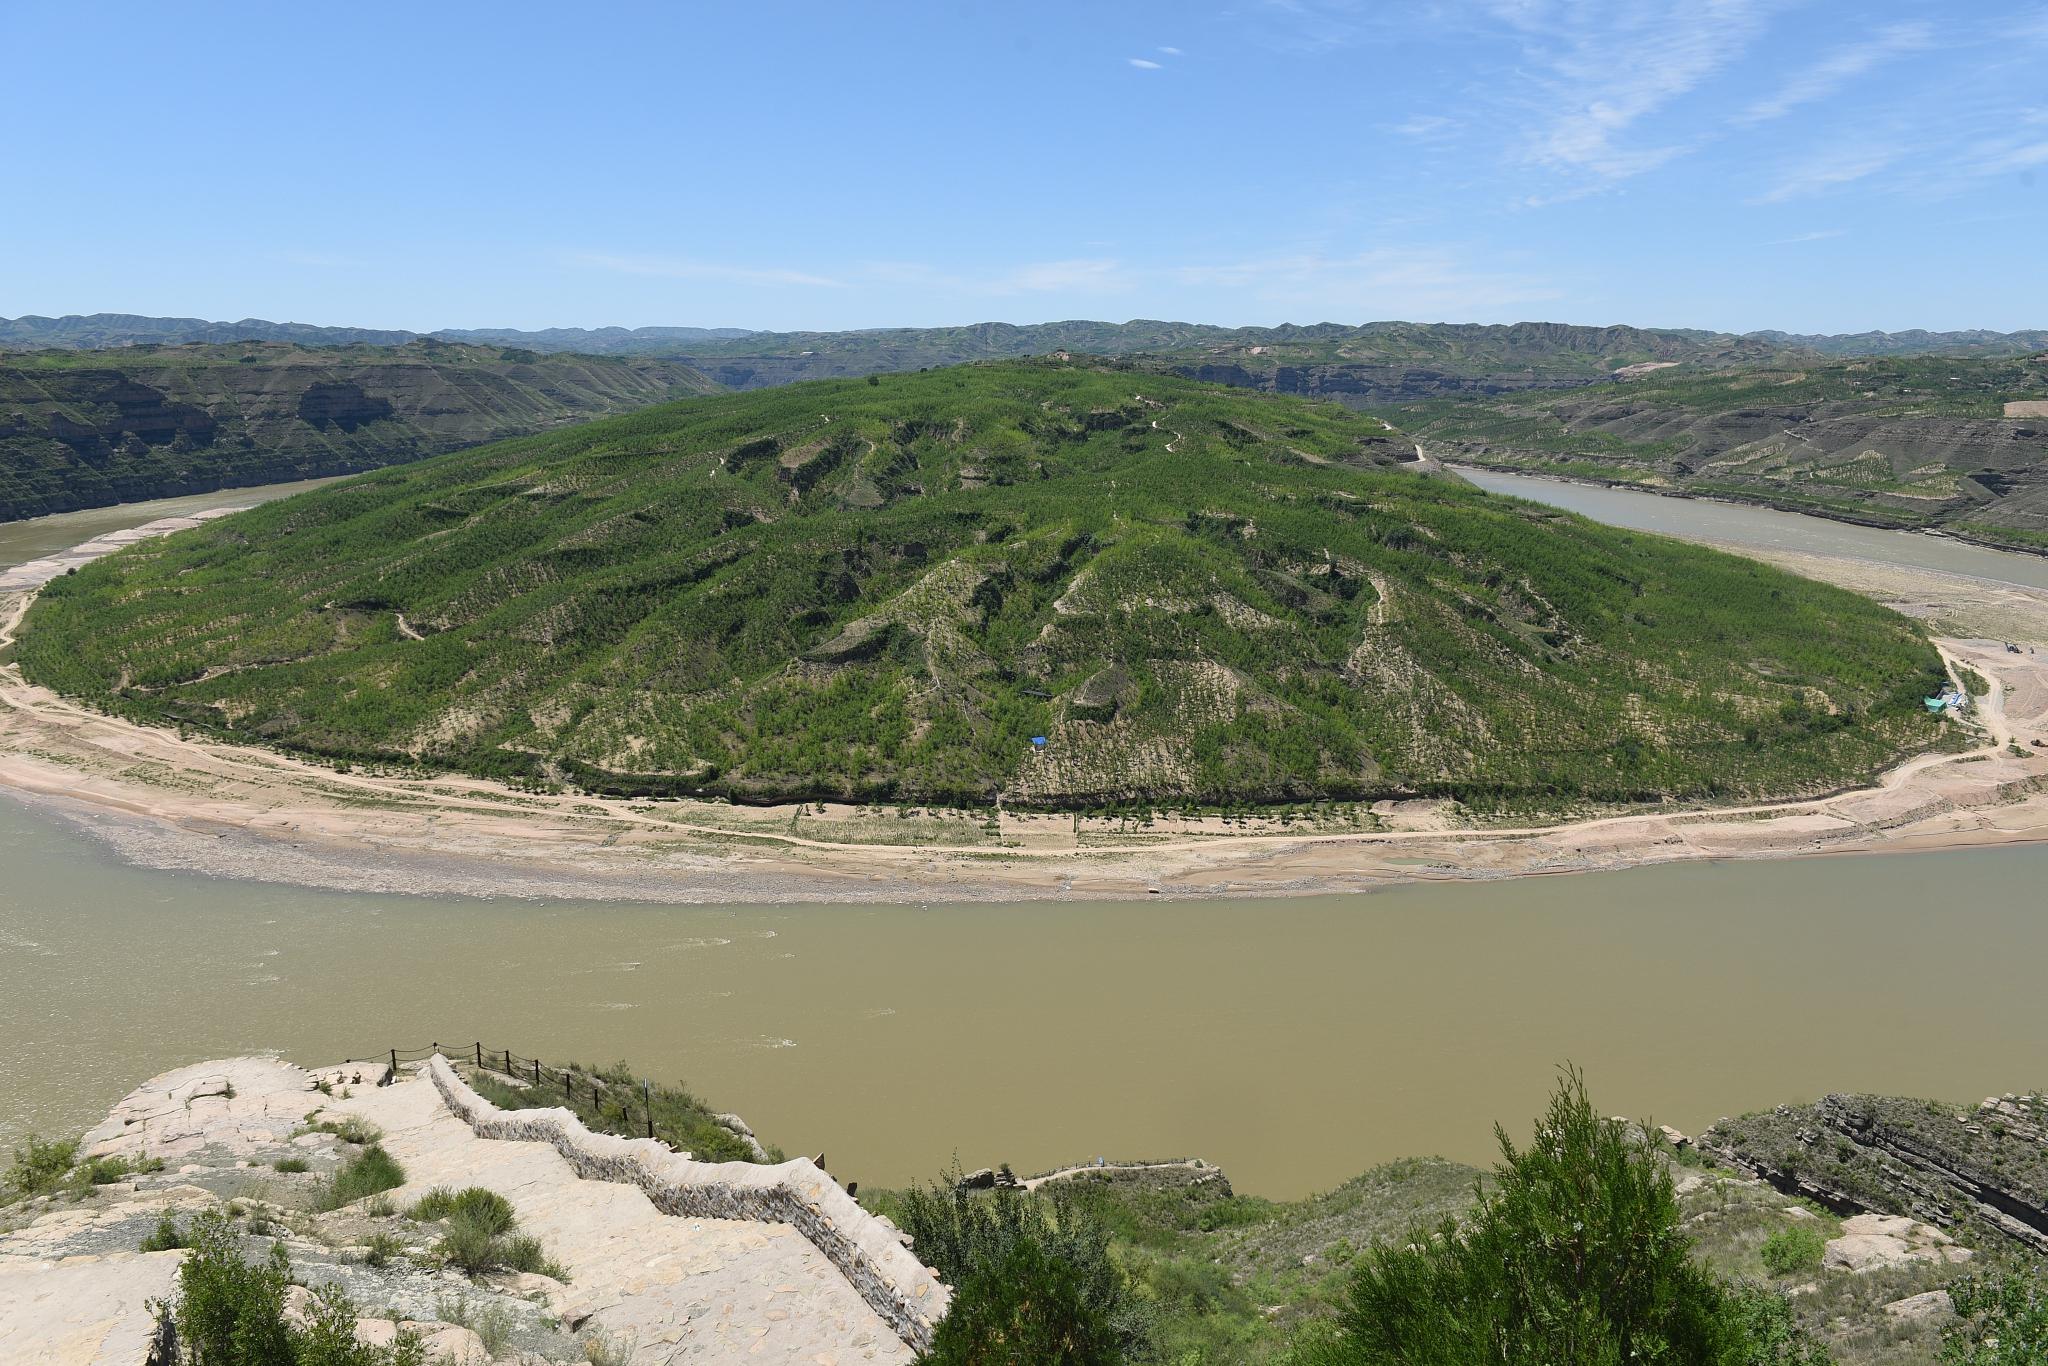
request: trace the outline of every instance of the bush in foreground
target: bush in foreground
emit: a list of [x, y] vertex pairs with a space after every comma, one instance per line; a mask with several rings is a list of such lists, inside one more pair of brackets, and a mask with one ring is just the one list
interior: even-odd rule
[[2048, 1273], [2037, 1267], [2027, 1271], [2002, 1271], [1983, 1276], [1965, 1276], [1948, 1287], [1958, 1318], [1945, 1335], [1942, 1360], [1948, 1366], [2037, 1366], [2048, 1361]]
[[1519, 1150], [1501, 1129], [1495, 1193], [1481, 1196], [1469, 1220], [1417, 1231], [1407, 1245], [1376, 1247], [1356, 1273], [1335, 1329], [1310, 1336], [1297, 1350], [1303, 1366], [1525, 1366], [1762, 1366], [1818, 1366], [1826, 1353], [1801, 1339], [1774, 1296], [1728, 1289], [1693, 1260], [1669, 1173], [1648, 1140], [1624, 1123], [1597, 1117], [1576, 1071], [1563, 1078], [1529, 1148]]
[[1150, 1345], [1150, 1321], [1111, 1255], [1107, 1228], [1067, 1192], [1044, 1196], [1006, 1189], [977, 1194], [963, 1189], [950, 1176], [929, 1187], [914, 1188], [903, 1196], [897, 1217], [919, 1255], [955, 1288], [952, 1303], [926, 1360], [946, 1366], [982, 1366], [1050, 1362], [1092, 1366], [1147, 1356]]
[[225, 1213], [212, 1208], [195, 1217], [187, 1232], [192, 1250], [180, 1267], [176, 1299], [163, 1309], [173, 1320], [184, 1366], [424, 1366], [424, 1350], [417, 1335], [403, 1331], [392, 1346], [378, 1347], [359, 1342], [354, 1335], [357, 1308], [338, 1285], [318, 1289], [306, 1326], [297, 1328], [284, 1319], [285, 1291], [291, 1283], [290, 1263], [281, 1245], [274, 1245], [268, 1259], [252, 1264], [242, 1254], [240, 1236]]

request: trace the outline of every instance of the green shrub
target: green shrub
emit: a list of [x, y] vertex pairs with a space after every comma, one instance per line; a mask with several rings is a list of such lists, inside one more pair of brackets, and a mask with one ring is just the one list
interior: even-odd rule
[[1821, 1267], [1825, 1251], [1825, 1242], [1818, 1230], [1802, 1224], [1775, 1231], [1766, 1238], [1760, 1249], [1760, 1257], [1766, 1269], [1774, 1276], [1785, 1276], [1816, 1271]]
[[565, 1268], [547, 1257], [539, 1240], [530, 1236], [516, 1236], [505, 1241], [502, 1253], [503, 1264], [509, 1270], [543, 1275], [559, 1280], [568, 1280], [568, 1274]]
[[145, 1236], [139, 1245], [139, 1252], [157, 1252], [184, 1248], [190, 1245], [185, 1236], [179, 1229], [171, 1213], [167, 1210], [162, 1212], [151, 1233]]
[[509, 1201], [497, 1193], [481, 1187], [469, 1187], [457, 1192], [444, 1187], [436, 1187], [417, 1200], [409, 1213], [413, 1219], [425, 1222], [462, 1217], [494, 1236], [508, 1232], [516, 1223], [516, 1215]]
[[1034, 1363], [1061, 1363], [1065, 1366], [1106, 1366], [1126, 1360], [1118, 1333], [1105, 1312], [1093, 1302], [1082, 1269], [1059, 1258], [1044, 1241], [1024, 1239], [1011, 1243], [998, 1259], [979, 1262], [957, 1283], [951, 1307], [938, 1326], [930, 1352], [920, 1360], [933, 1366], [1030, 1366]]
[[1474, 1363], [1545, 1363], [1549, 1366], [1612, 1366], [1619, 1363], [1667, 1363], [1671, 1366], [1741, 1366], [1800, 1358], [1763, 1355], [1751, 1332], [1753, 1313], [1692, 1259], [1667, 1168], [1651, 1142], [1627, 1124], [1596, 1115], [1577, 1071], [1566, 1072], [1529, 1148], [1521, 1150], [1497, 1127], [1501, 1153], [1492, 1194], [1480, 1194], [1470, 1220], [1417, 1231], [1401, 1244], [1381, 1244], [1359, 1263], [1334, 1332], [1303, 1337], [1296, 1356], [1306, 1366], [1464, 1366]]
[[[1050, 1196], [1007, 1190], [976, 1193], [960, 1189], [955, 1172], [931, 1186], [913, 1188], [902, 1196], [897, 1221], [911, 1236], [918, 1255], [956, 1289], [946, 1322], [958, 1320], [941, 1357], [935, 1344], [934, 1359], [955, 1362], [1058, 1360], [1107, 1361], [1148, 1355], [1153, 1329], [1146, 1307], [1131, 1292], [1127, 1278], [1110, 1254], [1108, 1230], [1073, 1191], [1058, 1187]], [[1107, 1333], [1110, 1356], [1041, 1357], [1000, 1355], [1006, 1332], [1038, 1346], [1066, 1340], [1094, 1352]], [[999, 1334], [985, 1341], [975, 1334]]]
[[388, 1231], [378, 1230], [365, 1239], [362, 1257], [364, 1263], [373, 1267], [382, 1267], [403, 1253], [405, 1245], [401, 1239]]
[[469, 1187], [457, 1192], [438, 1186], [415, 1202], [410, 1216], [419, 1221], [446, 1221], [447, 1228], [434, 1250], [446, 1263], [473, 1275], [500, 1269], [538, 1273], [565, 1280], [568, 1272], [547, 1257], [539, 1239], [529, 1236], [508, 1236], [516, 1225], [516, 1213], [505, 1197], [482, 1187]]
[[288, 1157], [275, 1160], [272, 1165], [274, 1170], [283, 1174], [295, 1174], [307, 1172], [310, 1168], [307, 1160], [301, 1157]]
[[1763, 1287], [1745, 1284], [1732, 1293], [1727, 1313], [1743, 1344], [1734, 1359], [1741, 1366], [1830, 1366], [1831, 1358], [1825, 1346], [1811, 1338], [1798, 1326], [1787, 1297]]
[[486, 1227], [472, 1219], [451, 1217], [446, 1231], [434, 1248], [446, 1263], [472, 1275], [496, 1269], [501, 1265], [501, 1239]]
[[324, 1212], [333, 1211], [366, 1197], [403, 1185], [405, 1179], [402, 1167], [380, 1146], [372, 1145], [359, 1152], [331, 1177], [321, 1182], [314, 1199], [314, 1209]]
[[240, 1236], [225, 1212], [215, 1207], [195, 1216], [189, 1230], [191, 1251], [180, 1267], [175, 1299], [165, 1308], [173, 1321], [186, 1366], [423, 1366], [424, 1350], [416, 1334], [402, 1332], [393, 1347], [376, 1347], [357, 1341], [354, 1331], [358, 1310], [339, 1286], [329, 1285], [317, 1290], [306, 1328], [296, 1330], [284, 1320], [285, 1292], [291, 1281], [290, 1264], [282, 1245], [274, 1245], [268, 1258], [252, 1264], [242, 1256]]
[[354, 1334], [358, 1310], [341, 1286], [332, 1283], [316, 1288], [305, 1329], [293, 1334], [296, 1366], [423, 1366], [425, 1360], [423, 1344], [414, 1329], [401, 1329], [394, 1344], [387, 1348], [361, 1343]]
[[54, 1190], [74, 1164], [79, 1145], [76, 1140], [45, 1141], [32, 1134], [13, 1150], [12, 1163], [5, 1176], [4, 1189], [13, 1197], [43, 1194]]
[[2048, 1273], [2037, 1267], [1965, 1276], [1948, 1286], [1957, 1317], [1945, 1333], [1941, 1361], [1948, 1366], [2038, 1366], [2048, 1359]]

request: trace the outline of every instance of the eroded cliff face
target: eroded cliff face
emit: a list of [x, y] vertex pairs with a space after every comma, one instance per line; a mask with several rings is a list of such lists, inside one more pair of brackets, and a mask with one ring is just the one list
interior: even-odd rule
[[1197, 380], [1342, 402], [1352, 406], [1405, 402], [1463, 395], [1495, 395], [1535, 390], [1571, 390], [1595, 381], [1539, 374], [1532, 371], [1471, 375], [1400, 365], [1343, 364], [1281, 365], [1257, 369], [1236, 363], [1205, 363], [1175, 367], [1175, 372]]
[[284, 344], [133, 348], [124, 352], [0, 357], [0, 521], [191, 492], [356, 472], [710, 391], [717, 386], [684, 364], [657, 360], [605, 358], [420, 342], [393, 348], [307, 348]]
[[1700, 1148], [1719, 1160], [1840, 1213], [1906, 1214], [1944, 1228], [1988, 1231], [2035, 1252], [2048, 1252], [2048, 1102], [2033, 1094], [1989, 1097], [1973, 1110], [1941, 1103], [1872, 1096], [1831, 1094], [1810, 1105], [1789, 1106], [1716, 1124], [1697, 1139]]

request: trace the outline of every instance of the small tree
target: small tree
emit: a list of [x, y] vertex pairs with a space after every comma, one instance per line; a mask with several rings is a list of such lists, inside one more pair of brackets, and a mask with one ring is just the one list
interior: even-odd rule
[[1497, 1127], [1502, 1157], [1493, 1195], [1481, 1194], [1469, 1221], [1416, 1232], [1408, 1245], [1376, 1247], [1357, 1272], [1335, 1331], [1304, 1341], [1297, 1359], [1334, 1366], [1725, 1366], [1807, 1360], [1753, 1343], [1746, 1308], [1692, 1259], [1669, 1173], [1647, 1138], [1624, 1123], [1596, 1116], [1577, 1070], [1567, 1070], [1529, 1147], [1521, 1150]]

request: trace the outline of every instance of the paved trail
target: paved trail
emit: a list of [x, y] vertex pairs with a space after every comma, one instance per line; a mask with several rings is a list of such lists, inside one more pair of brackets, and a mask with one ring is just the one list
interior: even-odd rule
[[481, 1138], [448, 1109], [431, 1082], [418, 1072], [386, 1088], [364, 1088], [328, 1107], [360, 1115], [384, 1130], [384, 1146], [404, 1167], [408, 1181], [392, 1198], [402, 1206], [436, 1186], [483, 1186], [505, 1196], [515, 1207], [521, 1232], [539, 1237], [549, 1255], [572, 1272], [559, 1311], [572, 1320], [589, 1313], [606, 1332], [634, 1340], [636, 1363], [799, 1362], [814, 1366], [909, 1362], [914, 1356], [823, 1255], [789, 1224], [671, 1216], [660, 1213], [636, 1186], [580, 1179], [550, 1144]]

